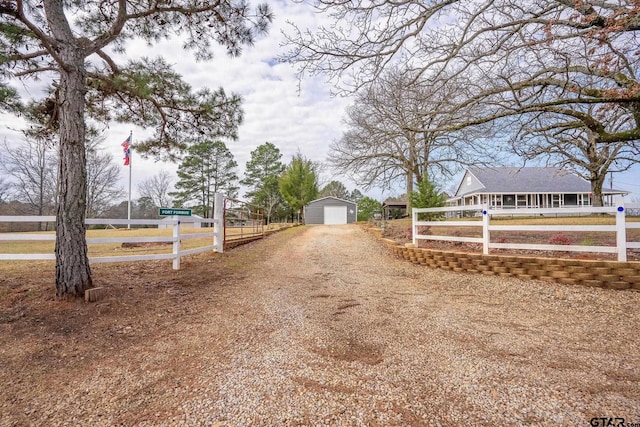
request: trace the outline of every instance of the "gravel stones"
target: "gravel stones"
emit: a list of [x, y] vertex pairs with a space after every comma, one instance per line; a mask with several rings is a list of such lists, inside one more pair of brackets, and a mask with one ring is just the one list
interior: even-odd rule
[[[23, 395], [15, 405], [26, 412], [18, 416], [0, 406], [0, 425], [41, 424], [53, 425], [222, 426], [263, 426], [298, 425], [321, 426], [588, 425], [591, 418], [605, 416], [623, 417], [629, 422], [640, 422], [640, 318], [638, 311], [640, 293], [442, 271], [414, 265], [393, 258], [379, 242], [355, 225], [305, 227], [284, 232], [225, 254], [209, 266], [214, 269], [224, 262], [242, 271], [223, 287], [211, 282], [211, 298], [202, 298], [179, 325], [164, 328], [162, 338], [150, 331], [120, 353], [95, 362], [99, 369], [60, 383], [53, 395], [35, 386], [33, 396]], [[98, 367], [109, 359], [109, 371]], [[11, 393], [11, 383], [1, 393]]]

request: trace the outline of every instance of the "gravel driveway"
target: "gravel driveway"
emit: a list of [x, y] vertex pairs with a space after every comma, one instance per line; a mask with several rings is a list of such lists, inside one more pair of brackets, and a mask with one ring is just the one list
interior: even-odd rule
[[[45, 396], [30, 401], [31, 423], [52, 425], [225, 426], [463, 426], [589, 426], [592, 418], [624, 418], [627, 423], [640, 423], [640, 293], [454, 273], [417, 266], [393, 258], [379, 242], [356, 225], [301, 227], [224, 254], [225, 266], [237, 272], [230, 280], [215, 282], [182, 319], [120, 352], [101, 356], [93, 368], [80, 373], [71, 381], [62, 379], [48, 403]], [[1, 425], [20, 425], [17, 417], [8, 417]]]

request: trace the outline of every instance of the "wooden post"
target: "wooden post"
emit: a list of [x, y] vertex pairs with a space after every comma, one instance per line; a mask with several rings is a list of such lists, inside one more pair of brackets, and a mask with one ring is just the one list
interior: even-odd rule
[[484, 204], [482, 208], [483, 233], [483, 254], [488, 256], [489, 252], [490, 234], [489, 228], [490, 222], [490, 217], [488, 205]]
[[213, 223], [214, 231], [214, 235], [213, 240], [214, 250], [219, 253], [223, 253], [224, 247], [224, 229], [225, 225], [224, 216], [224, 198], [222, 193], [215, 193], [214, 198], [214, 225]]
[[173, 270], [180, 270], [180, 252], [181, 248], [180, 231], [180, 227], [181, 221], [177, 219], [176, 215], [173, 218], [177, 220], [173, 227], [173, 256], [174, 254], [173, 263]]
[[418, 214], [416, 211], [416, 208], [411, 207], [412, 217], [412, 242], [415, 248], [416, 243], [417, 225], [416, 225]]
[[624, 204], [624, 200], [622, 196], [617, 196], [614, 201], [614, 206], [617, 206], [616, 213], [616, 243], [617, 247], [618, 261], [623, 262], [627, 262], [626, 239], [626, 216]]

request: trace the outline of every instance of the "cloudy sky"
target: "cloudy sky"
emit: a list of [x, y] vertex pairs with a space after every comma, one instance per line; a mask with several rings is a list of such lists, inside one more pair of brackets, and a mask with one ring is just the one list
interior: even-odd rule
[[[178, 41], [164, 42], [152, 51], [162, 52], [165, 57], [194, 89], [223, 87], [227, 93], [236, 93], [243, 97], [244, 122], [239, 129], [239, 140], [225, 142], [239, 165], [238, 173], [241, 177], [251, 151], [265, 142], [271, 142], [281, 150], [284, 162], [288, 163], [293, 155], [300, 151], [305, 157], [315, 161], [325, 161], [330, 143], [341, 136], [343, 111], [350, 102], [348, 98], [331, 96], [330, 88], [322, 78], [308, 78], [299, 82], [291, 65], [278, 63], [275, 58], [284, 51], [280, 46], [283, 40], [282, 31], [289, 28], [287, 21], [294, 22], [302, 28], [314, 28], [322, 17], [316, 14], [308, 6], [286, 1], [268, 2], [276, 17], [268, 35], [260, 37], [253, 47], [246, 47], [239, 58], [229, 58], [222, 48], [218, 49], [213, 60], [208, 62], [197, 62], [182, 50]], [[136, 183], [155, 174], [160, 168], [175, 172], [177, 165], [134, 157], [132, 164], [134, 199], [136, 195]], [[109, 130], [108, 141], [113, 142], [113, 155], [121, 162], [120, 144], [132, 130], [134, 139], [152, 135], [152, 131], [128, 125], [113, 124]], [[128, 53], [143, 56], [153, 55], [143, 43], [129, 47]], [[324, 181], [335, 179], [342, 181], [350, 191], [356, 185], [344, 177], [332, 177], [327, 170], [323, 177]], [[382, 197], [381, 191], [368, 192], [374, 197]], [[123, 170], [123, 182], [128, 178]]]
[[[132, 43], [127, 50], [127, 57], [155, 56], [160, 52], [195, 90], [202, 87], [223, 87], [227, 93], [233, 92], [242, 96], [245, 119], [239, 130], [239, 140], [225, 142], [239, 165], [238, 173], [241, 177], [251, 151], [265, 142], [271, 142], [281, 149], [285, 163], [298, 151], [313, 161], [325, 161], [330, 143], [340, 137], [344, 129], [342, 123], [345, 107], [352, 101], [347, 98], [331, 96], [331, 87], [322, 77], [306, 78], [299, 83], [291, 65], [276, 63], [275, 58], [284, 51], [280, 46], [283, 39], [282, 32], [291, 30], [286, 21], [293, 22], [302, 29], [316, 27], [325, 17], [316, 13], [307, 5], [295, 3], [288, 0], [269, 1], [276, 18], [268, 35], [257, 40], [253, 47], [246, 48], [240, 58], [229, 58], [223, 49], [219, 49], [212, 61], [198, 63], [187, 53], [182, 50], [178, 40], [164, 42], [150, 50], [144, 43]], [[152, 130], [135, 126], [113, 123], [106, 131], [105, 149], [113, 155], [115, 161], [122, 165], [121, 143], [132, 130], [134, 142], [152, 135]], [[137, 198], [137, 184], [164, 169], [173, 173], [178, 165], [139, 158], [134, 151], [132, 165], [133, 199]], [[633, 192], [632, 198], [640, 198], [640, 165], [629, 173], [614, 175], [614, 187]], [[373, 190], [364, 193], [378, 199], [401, 194], [405, 190], [397, 188], [390, 191]], [[333, 176], [330, 170], [326, 170], [323, 177], [324, 182], [335, 179], [343, 182], [350, 191], [356, 185], [343, 176]], [[0, 133], [15, 141], [17, 136], [8, 129], [15, 121], [4, 116]], [[128, 169], [123, 166], [121, 183], [125, 190], [128, 184]], [[121, 64], [128, 59], [121, 56]]]

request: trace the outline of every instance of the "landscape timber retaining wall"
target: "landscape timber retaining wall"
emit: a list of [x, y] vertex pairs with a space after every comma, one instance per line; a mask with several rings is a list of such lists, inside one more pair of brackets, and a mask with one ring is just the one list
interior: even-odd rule
[[628, 262], [532, 257], [505, 255], [487, 255], [472, 253], [435, 250], [415, 247], [411, 244], [402, 245], [392, 240], [383, 238], [378, 230], [369, 229], [397, 256], [413, 263], [430, 267], [459, 272], [474, 273], [488, 275], [497, 275], [503, 277], [515, 277], [525, 280], [535, 279], [566, 284], [617, 289], [633, 289], [640, 290], [640, 262]]

